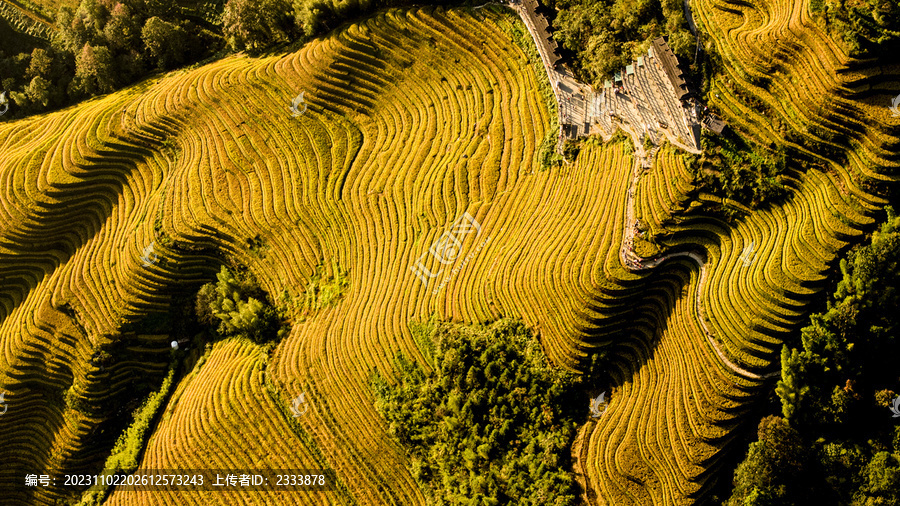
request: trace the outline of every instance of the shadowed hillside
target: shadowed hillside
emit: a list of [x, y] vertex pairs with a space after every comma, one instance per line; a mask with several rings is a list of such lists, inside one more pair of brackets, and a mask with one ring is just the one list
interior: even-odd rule
[[[319, 468], [332, 470], [338, 481], [329, 492], [254, 493], [260, 504], [425, 504], [404, 454], [377, 412], [369, 381], [374, 370], [396, 379], [396, 353], [422, 360], [408, 324], [433, 316], [471, 323], [518, 316], [534, 331], [551, 363], [585, 375], [594, 354], [604, 353], [602, 377], [610, 379], [609, 406], [599, 419], [584, 422], [573, 452], [592, 504], [690, 505], [707, 497], [733, 451], [756, 398], [776, 370], [782, 339], [800, 326], [835, 256], [871, 228], [895, 177], [898, 120], [890, 118], [888, 78], [897, 70], [849, 60], [808, 19], [801, 2], [771, 1], [758, 6], [705, 0], [695, 4], [694, 15], [727, 63], [715, 104], [738, 131], [762, 144], [784, 144], [795, 155], [787, 176], [788, 199], [731, 223], [692, 210], [691, 201], [715, 198], [695, 191], [684, 153], [667, 147], [659, 151], [652, 168], [643, 173], [627, 141], [587, 141], [574, 163], [541, 171], [538, 151], [552, 120], [538, 88], [545, 78], [508, 34], [519, 19], [499, 8], [389, 10], [310, 42], [296, 52], [251, 58], [240, 54], [197, 68], [177, 71], [51, 114], [0, 124], [0, 391], [7, 391], [0, 458], [13, 473], [0, 477], [4, 489], [43, 469], [99, 472], [132, 412], [150, 392], [158, 391], [173, 360], [169, 342], [184, 339], [187, 359], [143, 446], [140, 468]], [[244, 264], [290, 320], [290, 333], [271, 350], [240, 338], [219, 340], [202, 350], [170, 315], [227, 263]], [[243, 504], [243, 498], [225, 493], [138, 493], [113, 490], [104, 504]], [[657, 268], [632, 270], [620, 258], [631, 216], [639, 219], [658, 241], [638, 244], [639, 251], [669, 255]], [[80, 497], [81, 490], [16, 488], [11, 504], [33, 504]], [[427, 252], [466, 212], [479, 225], [440, 257]], [[340, 296], [313, 308], [304, 302], [322, 278], [345, 275]], [[303, 392], [310, 409], [292, 418], [290, 402]], [[295, 117], [288, 107], [301, 91], [308, 108]], [[418, 262], [436, 276], [423, 285]]]

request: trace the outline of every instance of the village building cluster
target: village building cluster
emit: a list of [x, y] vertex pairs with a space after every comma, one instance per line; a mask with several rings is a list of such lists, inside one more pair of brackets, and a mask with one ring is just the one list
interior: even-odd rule
[[690, 152], [700, 153], [700, 132], [703, 127], [719, 135], [726, 126], [723, 120], [711, 112], [700, 101], [681, 63], [663, 36], [653, 40], [648, 52], [618, 72], [598, 90], [577, 80], [562, 64], [558, 44], [553, 38], [546, 17], [541, 14], [537, 0], [512, 0], [511, 6], [519, 13], [534, 39], [551, 83], [559, 106], [560, 148], [565, 140], [596, 134], [609, 138], [620, 128], [630, 134], [637, 145], [642, 145], [646, 138], [656, 145], [666, 139], [675, 145]]

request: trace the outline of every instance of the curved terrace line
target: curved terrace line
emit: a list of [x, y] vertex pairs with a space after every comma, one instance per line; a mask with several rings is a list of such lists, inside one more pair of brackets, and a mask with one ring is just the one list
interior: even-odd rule
[[707, 260], [701, 253], [691, 251], [666, 254], [653, 258], [644, 258], [637, 255], [634, 250], [634, 196], [644, 163], [644, 156], [636, 156], [634, 165], [633, 176], [626, 197], [626, 211], [624, 221], [624, 231], [622, 245], [619, 252], [620, 260], [625, 268], [632, 272], [642, 272], [652, 270], [668, 260], [681, 257], [693, 260], [698, 266], [700, 275], [695, 292], [696, 316], [709, 343], [713, 348], [720, 360], [730, 369], [737, 374], [746, 378], [756, 380], [764, 380], [780, 375], [780, 370], [761, 375], [749, 371], [732, 362], [727, 356], [706, 323], [701, 296], [702, 290], [707, 278]]

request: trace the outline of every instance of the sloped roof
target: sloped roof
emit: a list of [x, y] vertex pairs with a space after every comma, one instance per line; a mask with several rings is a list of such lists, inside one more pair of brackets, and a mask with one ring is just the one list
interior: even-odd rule
[[658, 59], [664, 71], [675, 89], [677, 97], [681, 100], [685, 99], [690, 93], [684, 75], [677, 58], [662, 36], [652, 41], [652, 48], [654, 56]]

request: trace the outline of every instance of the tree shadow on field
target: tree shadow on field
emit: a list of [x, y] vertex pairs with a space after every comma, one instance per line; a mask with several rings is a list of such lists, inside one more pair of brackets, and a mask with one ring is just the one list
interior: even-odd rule
[[[0, 268], [0, 277], [4, 282], [0, 294], [0, 326], [13, 309], [25, 300], [27, 294], [47, 276], [73, 257], [81, 247], [89, 243], [99, 234], [109, 219], [134, 173], [139, 171], [139, 165], [153, 165], [159, 146], [167, 138], [176, 134], [177, 119], [173, 121], [171, 117], [164, 122], [160, 120], [148, 122], [137, 129], [124, 129], [118, 124], [101, 139], [88, 137], [96, 130], [85, 126], [77, 137], [62, 136], [48, 149], [77, 150], [83, 161], [75, 161], [57, 169], [75, 181], [42, 189], [41, 200], [57, 203], [55, 205], [42, 202], [39, 211], [32, 209], [22, 214], [23, 219], [2, 230], [2, 245], [13, 253], [2, 255], [0, 265], [11, 265], [17, 274], [8, 278], [3, 275], [4, 268]], [[72, 142], [82, 144], [77, 148], [69, 147]], [[36, 156], [32, 151], [27, 158]]]
[[[578, 329], [586, 346], [585, 353], [598, 352], [604, 357], [590, 368], [586, 363], [583, 369], [598, 377], [590, 377], [591, 384], [608, 384], [614, 387], [625, 382], [652, 358], [661, 336], [668, 328], [668, 321], [673, 315], [677, 298], [693, 294], [690, 283], [692, 272], [697, 272], [697, 266], [689, 260], [678, 259], [665, 263], [616, 293], [599, 293], [587, 304], [579, 315]], [[615, 306], [610, 307], [610, 300], [615, 301]]]

